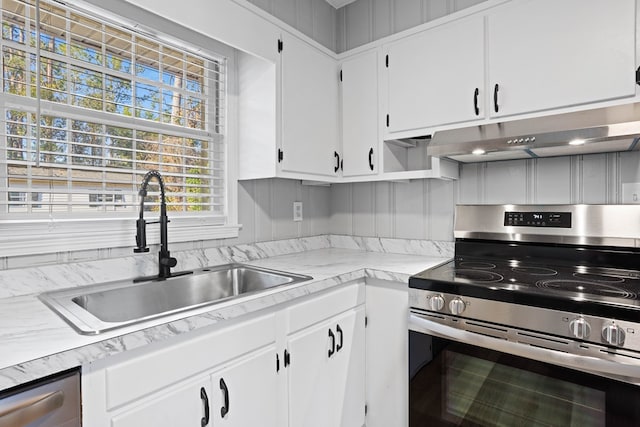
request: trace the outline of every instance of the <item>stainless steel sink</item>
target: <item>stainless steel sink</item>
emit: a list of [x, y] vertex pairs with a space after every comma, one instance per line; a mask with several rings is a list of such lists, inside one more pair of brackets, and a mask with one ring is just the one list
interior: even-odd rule
[[141, 322], [215, 304], [235, 298], [256, 294], [287, 284], [292, 284], [312, 279], [308, 276], [261, 268], [243, 264], [229, 264], [197, 270], [190, 274], [157, 281], [148, 281], [134, 284], [130, 281], [87, 286], [43, 293], [39, 298], [60, 315], [79, 332], [85, 334], [95, 334]]

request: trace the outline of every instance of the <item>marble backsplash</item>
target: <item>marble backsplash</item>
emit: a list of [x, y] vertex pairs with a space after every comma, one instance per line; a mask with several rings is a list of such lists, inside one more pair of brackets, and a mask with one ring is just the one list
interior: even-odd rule
[[[453, 257], [454, 242], [362, 237], [339, 235], [321, 235], [317, 236], [282, 240], [176, 251], [172, 251], [172, 255], [177, 258], [178, 264], [174, 271], [194, 269], [234, 262], [246, 262], [271, 257], [313, 250], [334, 248], [364, 250], [363, 251], [427, 256], [432, 257]], [[150, 253], [142, 255], [134, 254], [123, 256], [125, 252], [117, 252], [119, 256], [103, 259], [72, 260], [60, 263], [57, 257], [48, 262], [41, 260], [35, 265], [0, 269], [0, 298], [6, 298], [37, 293], [70, 287], [130, 279], [136, 277], [157, 274], [157, 247], [152, 247]]]

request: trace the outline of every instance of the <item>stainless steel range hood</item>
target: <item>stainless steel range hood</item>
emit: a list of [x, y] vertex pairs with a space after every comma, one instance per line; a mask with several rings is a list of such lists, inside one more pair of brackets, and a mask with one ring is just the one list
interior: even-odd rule
[[582, 154], [639, 150], [640, 135], [640, 103], [568, 113], [536, 118], [518, 120], [436, 132], [427, 148], [427, 154], [436, 157], [444, 157], [463, 162], [475, 162]]

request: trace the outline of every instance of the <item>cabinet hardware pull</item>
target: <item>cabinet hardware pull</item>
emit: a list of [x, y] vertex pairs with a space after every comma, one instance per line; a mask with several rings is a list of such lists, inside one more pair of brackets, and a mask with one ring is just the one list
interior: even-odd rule
[[223, 419], [229, 411], [229, 394], [227, 386], [223, 378], [220, 378], [220, 389], [223, 393], [224, 401], [223, 407], [222, 405], [220, 412]]
[[494, 87], [494, 109], [496, 113], [499, 112], [498, 98], [499, 84], [496, 83]]
[[203, 404], [204, 412], [204, 417], [201, 418], [201, 427], [206, 427], [209, 423], [210, 415], [209, 406], [209, 402], [208, 397], [206, 391], [204, 387], [201, 387], [200, 392], [200, 396]]
[[474, 105], [475, 115], [478, 116], [479, 114], [478, 95], [479, 97], [479, 88], [475, 88], [474, 95]]
[[335, 351], [336, 345], [336, 341], [335, 336], [332, 330], [330, 328], [328, 331], [329, 338], [331, 339], [331, 347], [328, 351], [328, 356], [329, 358], [332, 357], [336, 350]]
[[280, 368], [280, 365], [279, 354], [276, 353], [276, 372], [279, 372]]
[[374, 152], [373, 148], [370, 148], [368, 155], [369, 166], [371, 171], [375, 170], [374, 169], [374, 166], [372, 158], [374, 153]]
[[336, 160], [336, 165], [334, 169], [334, 173], [337, 173], [340, 167], [340, 158], [339, 154], [335, 151], [334, 152], [334, 156]]
[[343, 331], [340, 326], [341, 325], [337, 325], [336, 328], [336, 330], [339, 335], [339, 343], [336, 348], [336, 352], [338, 352], [342, 349], [343, 345]]
[[289, 364], [290, 366], [290, 353], [285, 348], [284, 353], [284, 365], [286, 368]]

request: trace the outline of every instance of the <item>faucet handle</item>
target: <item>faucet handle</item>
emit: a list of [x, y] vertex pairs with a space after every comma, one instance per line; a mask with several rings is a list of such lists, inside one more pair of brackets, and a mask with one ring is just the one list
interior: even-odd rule
[[177, 264], [177, 259], [173, 257], [165, 257], [167, 258], [162, 258], [160, 259], [160, 263], [165, 266], [171, 267], [175, 267]]
[[136, 221], [137, 232], [136, 237], [136, 242], [137, 246], [134, 250], [134, 253], [140, 253], [149, 252], [149, 248], [147, 247], [146, 240], [146, 223], [144, 219], [140, 218]]

